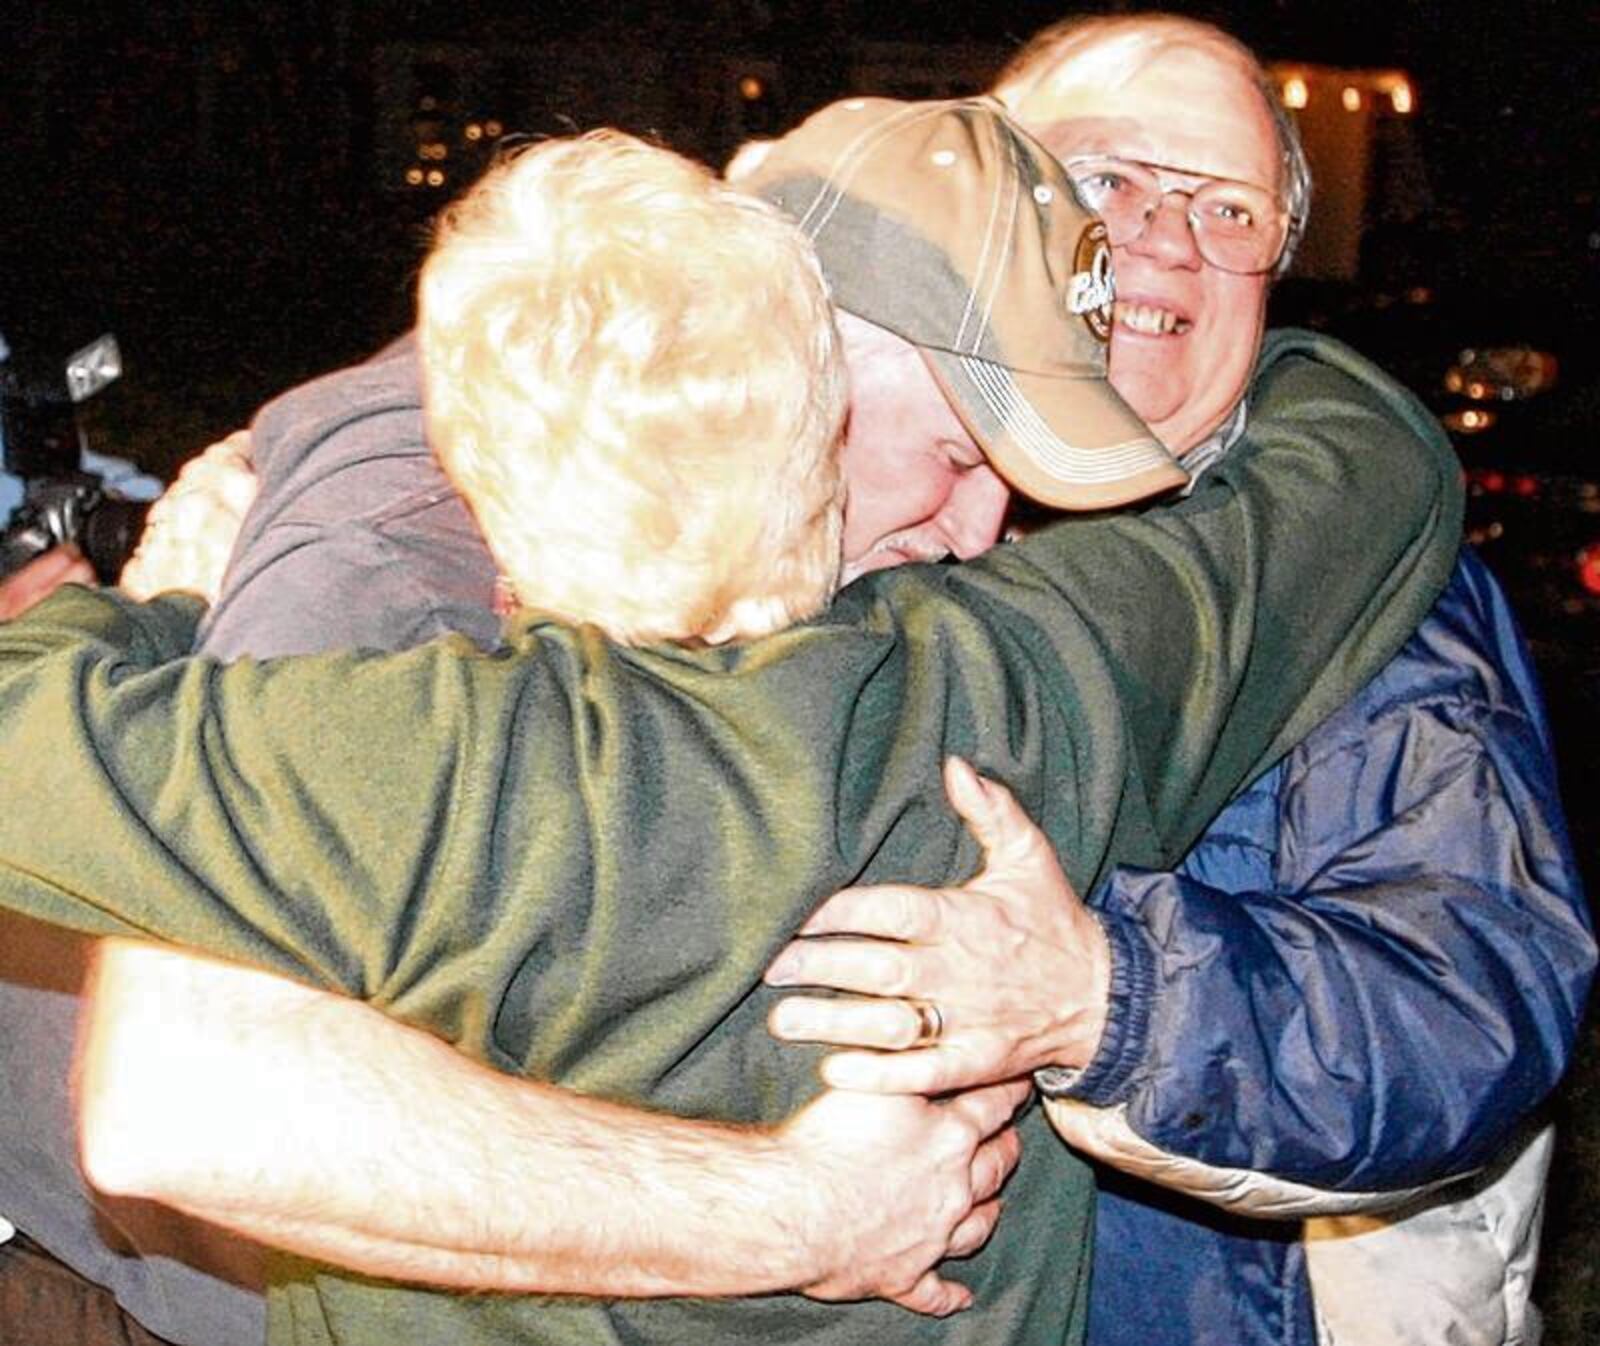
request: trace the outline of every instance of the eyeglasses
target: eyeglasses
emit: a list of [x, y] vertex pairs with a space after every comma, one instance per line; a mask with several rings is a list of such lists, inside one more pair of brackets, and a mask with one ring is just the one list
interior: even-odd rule
[[[1289, 212], [1274, 193], [1253, 183], [1198, 175], [1175, 167], [1108, 156], [1081, 156], [1068, 159], [1064, 165], [1084, 204], [1101, 216], [1113, 247], [1137, 241], [1170, 193], [1188, 197], [1186, 217], [1201, 256], [1217, 268], [1237, 274], [1258, 274], [1274, 267], [1283, 253], [1289, 227]], [[1163, 175], [1198, 182], [1193, 188], [1163, 185]]]

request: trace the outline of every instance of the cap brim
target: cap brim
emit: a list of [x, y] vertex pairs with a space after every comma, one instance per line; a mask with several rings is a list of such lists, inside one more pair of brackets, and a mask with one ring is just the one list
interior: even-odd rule
[[1101, 375], [1067, 376], [1020, 372], [974, 357], [918, 346], [937, 382], [997, 471], [1016, 489], [1041, 504], [1066, 510], [1085, 511], [1114, 508], [1168, 492], [1188, 484], [1188, 475]]

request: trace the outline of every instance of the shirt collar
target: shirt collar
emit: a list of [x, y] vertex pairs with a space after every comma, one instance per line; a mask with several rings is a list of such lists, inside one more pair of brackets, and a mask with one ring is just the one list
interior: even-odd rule
[[1179, 463], [1190, 475], [1190, 481], [1181, 494], [1187, 495], [1194, 490], [1204, 473], [1217, 463], [1237, 442], [1243, 435], [1247, 416], [1247, 400], [1242, 398], [1235, 409], [1213, 434], [1182, 456]]

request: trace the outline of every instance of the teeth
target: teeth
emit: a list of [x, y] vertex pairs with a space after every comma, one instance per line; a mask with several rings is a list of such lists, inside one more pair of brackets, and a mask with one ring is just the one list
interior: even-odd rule
[[1180, 334], [1190, 329], [1191, 323], [1170, 311], [1152, 306], [1118, 301], [1114, 306], [1114, 314], [1116, 322], [1138, 333], [1154, 335]]

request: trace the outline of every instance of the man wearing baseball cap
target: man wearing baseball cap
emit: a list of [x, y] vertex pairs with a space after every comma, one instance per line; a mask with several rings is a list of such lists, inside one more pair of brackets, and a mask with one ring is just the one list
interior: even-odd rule
[[775, 144], [739, 180], [793, 217], [817, 249], [837, 310], [913, 344], [945, 396], [983, 448], [988, 461], [1015, 487], [1042, 504], [1067, 509], [1109, 508], [1175, 489], [1188, 481], [1173, 459], [1105, 382], [1113, 291], [1104, 226], [1087, 212], [1054, 160], [1033, 152], [1020, 131], [983, 100], [938, 104], [859, 98], [836, 103]]
[[[509, 657], [481, 660], [444, 645], [394, 660], [349, 658], [133, 670], [186, 644], [193, 611], [172, 601], [132, 610], [108, 595], [70, 594], [0, 635], [0, 739], [50, 765], [54, 817], [27, 804], [0, 820], [1, 901], [99, 933], [148, 932], [344, 989], [434, 1028], [502, 1069], [699, 1117], [771, 1125], [812, 1093], [811, 1058], [766, 1038], [760, 969], [821, 895], [857, 878], [944, 879], [969, 870], [973, 852], [939, 797], [939, 759], [959, 750], [1019, 788], [1080, 880], [1113, 859], [1150, 864], [1176, 855], [1200, 819], [1399, 643], [1429, 600], [1453, 553], [1452, 468], [1438, 443], [1376, 425], [1359, 450], [1276, 427], [1173, 512], [1048, 530], [969, 567], [872, 575], [850, 589], [821, 621], [746, 650], [623, 652], [534, 619], [511, 628]], [[924, 310], [900, 295], [862, 316], [891, 336], [877, 370], [852, 368], [856, 422], [875, 394], [926, 417], [918, 464], [903, 445], [885, 495], [928, 483], [913, 512], [881, 511], [845, 539], [845, 557], [867, 571], [911, 554], [982, 549], [968, 485], [990, 467], [965, 457], [983, 443], [1007, 469], [1057, 483], [1065, 501], [1095, 507], [1181, 479], [1106, 394], [1102, 363], [1083, 342], [1102, 278], [1053, 259], [1064, 226], [1075, 249], [1094, 225], [1061, 206], [1066, 184], [1048, 157], [981, 103], [930, 112], [873, 104], [827, 110], [817, 124], [866, 111], [830, 163], [810, 223], [824, 268], [883, 173], [937, 186], [946, 170], [984, 163], [985, 210], [932, 237], [881, 210], [870, 237], [886, 269], [920, 238], [957, 280], [929, 282], [960, 303]], [[962, 1272], [983, 1312], [934, 1323], [885, 1305], [834, 1306], [795, 1299], [700, 1301], [463, 1299], [301, 1270], [276, 1298], [284, 1335], [494, 1340], [630, 1339], [1060, 1341], [1080, 1330], [1086, 1192], [1078, 1165], [1034, 1120], [996, 1237]], [[340, 1176], [371, 1206], [370, 1170], [326, 1173], [319, 1193], [331, 1238], [279, 1208], [256, 1224], [241, 1204], [227, 1218], [295, 1246], [430, 1280], [538, 1286], [525, 1240], [573, 1218], [624, 1242], [563, 1260], [561, 1290], [638, 1294], [697, 1289], [668, 1228], [649, 1222], [651, 1185], [633, 1185], [616, 1208], [606, 1143], [572, 1135], [572, 1182], [540, 1170], [526, 1210], [497, 1192], [469, 1221], [499, 1251], [451, 1265], [454, 1234], [426, 1214], [420, 1239], [393, 1222], [341, 1242], [364, 1221], [336, 1214]], [[998, 312], [1010, 269], [984, 265], [1022, 238], [1039, 251], [1056, 333]], [[115, 685], [89, 677], [90, 703], [51, 700], [47, 668], [94, 662], [134, 638]], [[1244, 641], [1304, 587], [1308, 555], [1326, 575], [1317, 627]], [[174, 739], [199, 714], [218, 734], [185, 738], [182, 759], [226, 742], [229, 760], [170, 778]], [[1364, 432], [1359, 382], [1295, 362], [1282, 378], [1351, 399]], [[875, 501], [859, 443], [845, 452], [854, 514]], [[401, 1147], [392, 1159], [422, 1183], [456, 1167]], [[639, 1236], [673, 1273], [607, 1282], [649, 1260], [628, 1238]], [[397, 1101], [408, 1114], [452, 1101], [427, 1084]], [[1106, 413], [1085, 432], [1066, 412], [1074, 391]], [[959, 420], [928, 405], [935, 367], [955, 398]], [[81, 752], [86, 733], [117, 778], [114, 791]], [[413, 1205], [387, 1187], [386, 1214], [404, 1224]], [[505, 1083], [544, 1108], [555, 1090]], [[1316, 500], [1304, 514], [1273, 508], [1274, 499]], [[757, 182], [789, 183], [779, 157]]]

